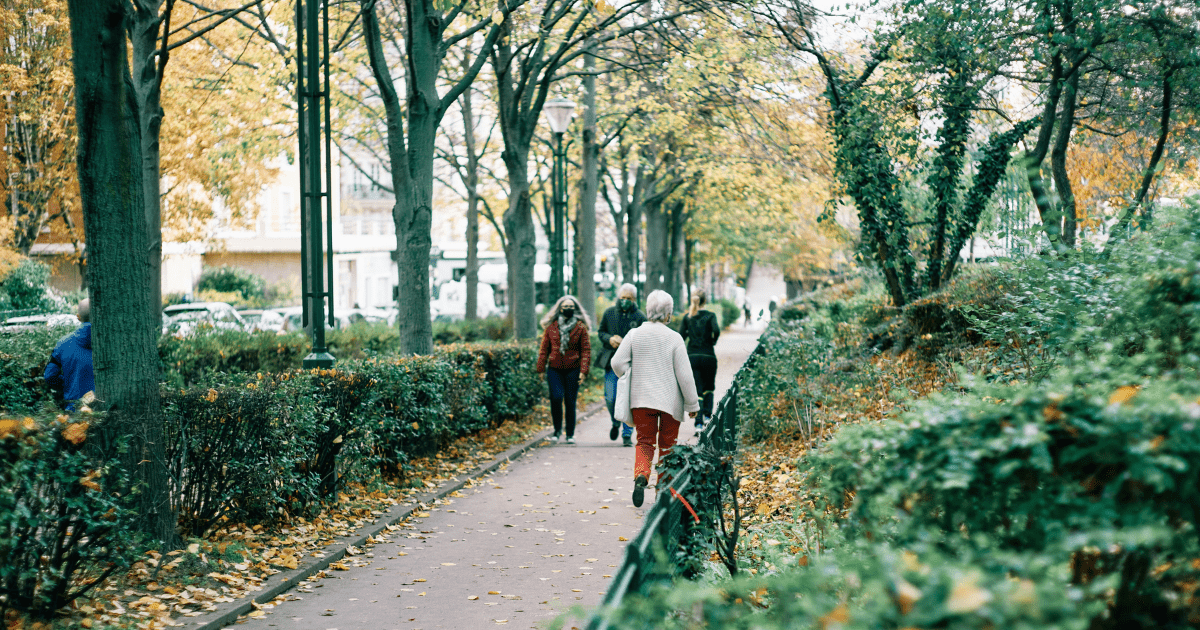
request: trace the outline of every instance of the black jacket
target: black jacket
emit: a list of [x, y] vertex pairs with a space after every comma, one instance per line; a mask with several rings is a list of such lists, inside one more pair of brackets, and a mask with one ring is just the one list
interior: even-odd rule
[[684, 316], [680, 328], [680, 333], [686, 342], [688, 355], [702, 355], [715, 356], [714, 346], [720, 335], [720, 329], [714, 313], [704, 310], [700, 310], [695, 317]]
[[610, 337], [617, 335], [623, 338], [633, 329], [639, 326], [646, 321], [644, 314], [636, 308], [628, 312], [622, 312], [617, 305], [607, 309], [602, 318], [597, 332], [601, 347], [596, 354], [595, 366], [606, 370], [610, 368], [610, 362], [616, 350], [610, 346]]

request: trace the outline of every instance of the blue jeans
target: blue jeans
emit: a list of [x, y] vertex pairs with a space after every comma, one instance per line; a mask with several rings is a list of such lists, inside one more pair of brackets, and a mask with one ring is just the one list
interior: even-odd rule
[[[605, 401], [613, 424], [617, 424], [614, 412], [616, 391], [617, 387], [618, 377], [612, 369], [606, 369], [605, 376]], [[622, 424], [621, 433], [623, 437], [631, 437], [633, 433], [633, 427], [628, 425]]]
[[576, 404], [579, 382], [580, 368], [565, 370], [548, 367], [546, 372], [551, 402], [551, 413], [555, 435], [561, 435], [565, 418], [566, 425], [566, 437], [573, 437], [576, 423]]

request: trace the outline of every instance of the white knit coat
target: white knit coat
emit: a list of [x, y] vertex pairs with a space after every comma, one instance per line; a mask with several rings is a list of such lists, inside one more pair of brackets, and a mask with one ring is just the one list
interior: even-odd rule
[[685, 412], [699, 411], [700, 406], [696, 388], [685, 344], [681, 336], [664, 324], [656, 322], [646, 322], [631, 331], [624, 337], [611, 361], [612, 370], [620, 377], [632, 368], [630, 386], [631, 408], [650, 408], [669, 413], [676, 421], [683, 421]]

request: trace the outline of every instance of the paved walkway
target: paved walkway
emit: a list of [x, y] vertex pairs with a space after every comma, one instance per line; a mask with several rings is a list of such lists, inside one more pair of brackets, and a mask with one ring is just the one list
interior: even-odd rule
[[[500, 625], [523, 628], [544, 628], [551, 619], [575, 606], [597, 606], [623, 558], [625, 542], [639, 531], [643, 514], [654, 503], [651, 495], [641, 509], [631, 506], [633, 449], [608, 439], [609, 419], [603, 407], [577, 427], [575, 446], [562, 444], [535, 449], [500, 472], [480, 480], [454, 497], [430, 508], [408, 528], [397, 528], [365, 554], [346, 559], [347, 571], [328, 571], [325, 578], [303, 583], [288, 595], [292, 600], [268, 610], [267, 616], [238, 624], [238, 628], [313, 630], [471, 629]], [[717, 400], [753, 348], [762, 329], [735, 326], [723, 334], [718, 344]], [[680, 433], [680, 442], [695, 440], [694, 428], [686, 422]]]

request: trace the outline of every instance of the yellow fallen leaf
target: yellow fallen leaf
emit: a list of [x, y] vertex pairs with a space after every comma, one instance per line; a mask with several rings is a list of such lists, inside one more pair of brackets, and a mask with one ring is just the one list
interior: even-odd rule
[[256, 618], [260, 618], [266, 615], [265, 611], [261, 610], [254, 610], [247, 614], [247, 617]]
[[89, 422], [78, 422], [70, 425], [61, 432], [64, 439], [73, 444], [78, 445], [85, 441], [87, 432], [89, 426]]
[[491, 595], [497, 595], [501, 593], [500, 591], [496, 590], [495, 590], [488, 591], [488, 594]]
[[900, 578], [895, 585], [897, 607], [904, 616], [911, 611], [914, 605], [922, 596], [922, 591], [910, 583]]
[[413, 580], [415, 582], [425, 582], [428, 581], [424, 578], [418, 578]]
[[619, 541], [628, 541], [628, 539], [627, 538], [623, 536], [619, 536]]
[[819, 619], [822, 629], [826, 630], [839, 627], [849, 623], [850, 619], [848, 609], [845, 604], [842, 604], [824, 616]]
[[466, 599], [473, 601], [477, 600], [480, 598], [478, 596], [472, 595], [473, 596], [468, 596], [468, 598]]
[[973, 612], [992, 600], [992, 594], [976, 584], [978, 576], [974, 575], [960, 581], [955, 585], [945, 605], [946, 611], [957, 613]]
[[1131, 400], [1139, 392], [1139, 386], [1122, 386], [1113, 392], [1108, 399], [1109, 404], [1123, 404]]

